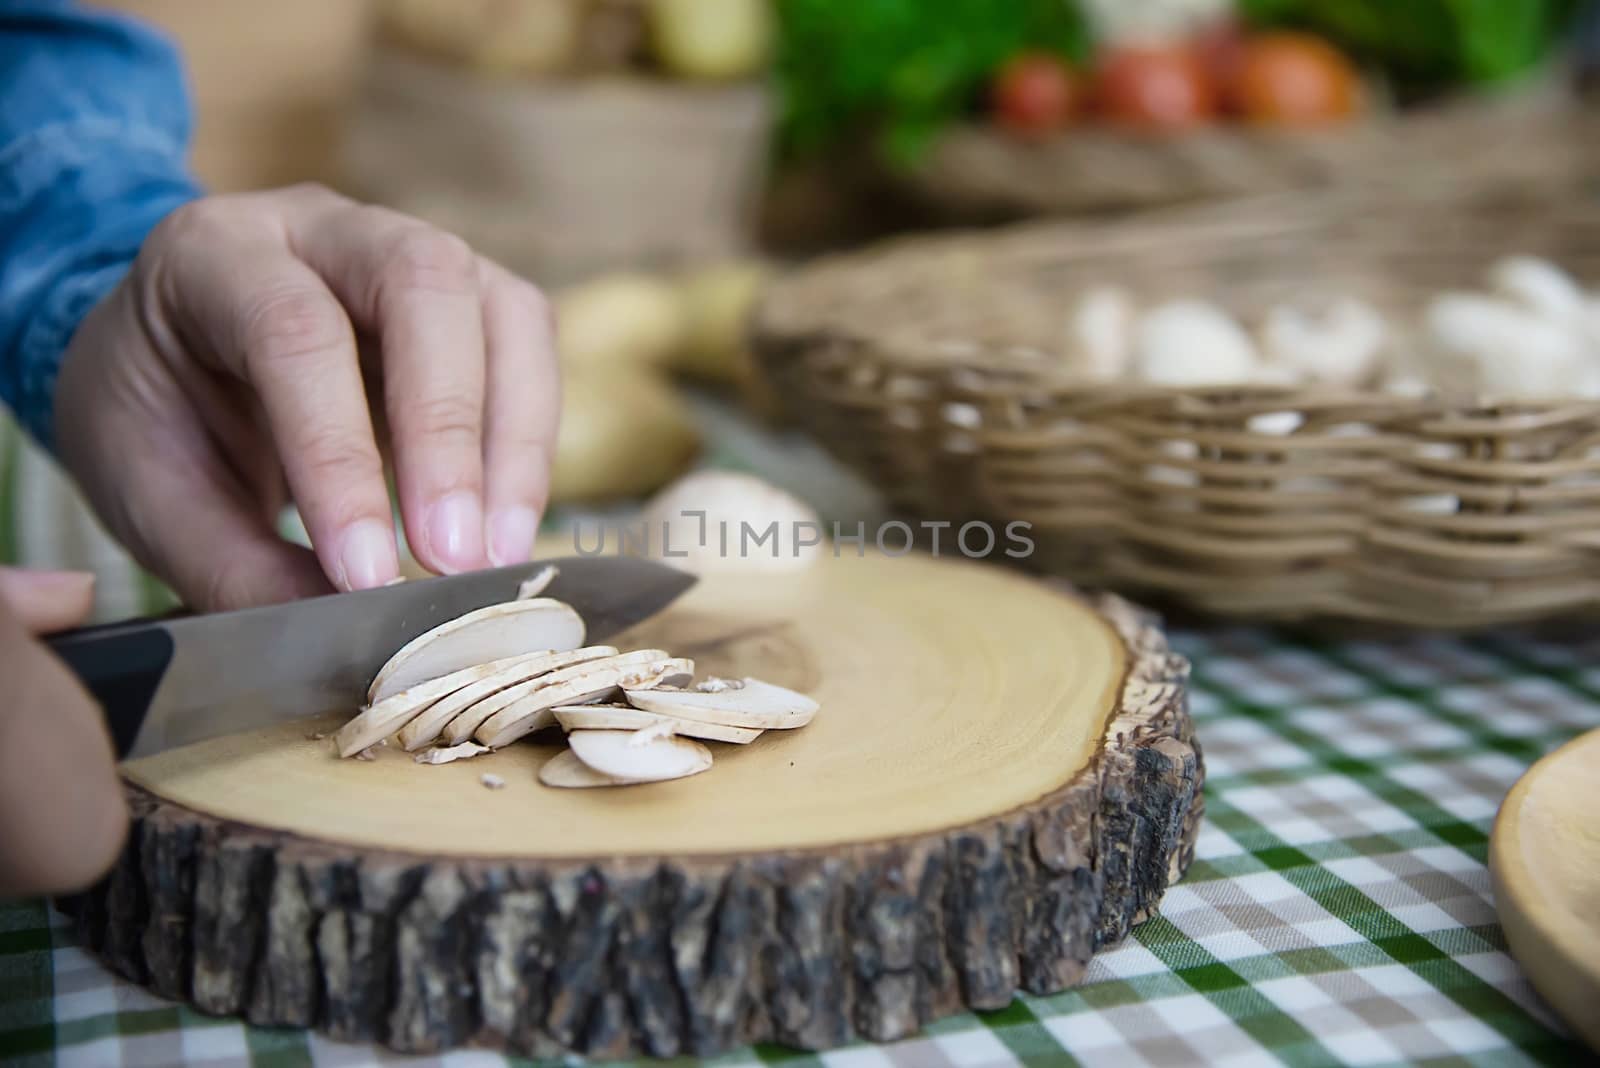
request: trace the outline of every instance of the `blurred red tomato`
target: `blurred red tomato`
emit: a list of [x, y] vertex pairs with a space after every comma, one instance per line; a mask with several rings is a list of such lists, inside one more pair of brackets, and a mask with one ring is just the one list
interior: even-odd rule
[[1186, 47], [1130, 47], [1111, 50], [1103, 56], [1096, 75], [1095, 99], [1107, 120], [1126, 127], [1151, 130], [1178, 130], [1207, 122], [1218, 112], [1218, 91], [1194, 48]]
[[1219, 103], [1226, 106], [1229, 102], [1223, 89], [1233, 84], [1243, 56], [1246, 38], [1243, 26], [1234, 19], [1223, 19], [1214, 23], [1196, 35], [1193, 44], [1193, 49], [1219, 97]]
[[1058, 57], [1044, 53], [1023, 53], [1013, 58], [1000, 72], [993, 87], [993, 105], [996, 116], [1001, 125], [1016, 132], [1032, 135], [1048, 134], [1066, 126], [1078, 112], [1083, 94], [1079, 78], [1071, 68]]
[[1257, 123], [1307, 126], [1346, 120], [1359, 109], [1360, 77], [1349, 59], [1323, 39], [1311, 35], [1285, 32], [1259, 35], [1246, 41], [1229, 92], [1233, 104], [1246, 118]]

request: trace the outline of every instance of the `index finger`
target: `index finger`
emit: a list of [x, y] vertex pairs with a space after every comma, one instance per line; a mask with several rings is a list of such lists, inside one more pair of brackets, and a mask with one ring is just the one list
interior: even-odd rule
[[482, 301], [477, 258], [461, 239], [384, 209], [332, 201], [329, 209], [301, 217], [291, 231], [295, 250], [326, 280], [362, 329], [380, 339], [385, 401], [402, 515], [418, 558], [432, 570], [447, 573], [474, 569], [485, 565], [483, 423], [487, 374]]
[[399, 575], [392, 510], [361, 377], [353, 329], [339, 302], [311, 269], [269, 238], [251, 239], [235, 234], [232, 241], [204, 240], [184, 243], [185, 254], [164, 267], [172, 273], [172, 292], [183, 294], [182, 302], [167, 299], [171, 312], [191, 333], [191, 347], [211, 352], [223, 367], [247, 381], [258, 393], [290, 487], [323, 570], [338, 588], [350, 590], [381, 586]]

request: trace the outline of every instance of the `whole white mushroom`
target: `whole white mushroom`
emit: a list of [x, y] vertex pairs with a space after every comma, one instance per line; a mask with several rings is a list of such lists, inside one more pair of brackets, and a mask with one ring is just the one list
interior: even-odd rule
[[1469, 294], [1447, 294], [1432, 300], [1424, 316], [1432, 381], [1472, 386], [1487, 396], [1507, 398], [1545, 398], [1588, 395], [1597, 385], [1592, 365], [1578, 332], [1505, 300]]
[[1574, 278], [1560, 267], [1544, 259], [1526, 255], [1506, 257], [1491, 267], [1490, 279], [1497, 293], [1533, 313], [1556, 323], [1569, 324], [1579, 321], [1584, 316], [1585, 294]]
[[686, 476], [658, 493], [646, 506], [643, 515], [648, 554], [668, 564], [696, 574], [739, 572], [797, 572], [810, 567], [824, 552], [824, 534], [816, 512], [800, 499], [749, 474], [723, 471], [701, 471]]
[[1383, 317], [1369, 305], [1356, 299], [1340, 299], [1319, 313], [1288, 305], [1273, 307], [1267, 315], [1261, 332], [1269, 360], [1297, 371], [1310, 380], [1343, 386], [1356, 386], [1368, 381], [1374, 375], [1388, 339], [1388, 331]]
[[1097, 286], [1084, 292], [1074, 306], [1068, 325], [1069, 354], [1087, 377], [1097, 380], [1115, 380], [1126, 375], [1132, 357], [1136, 312], [1134, 301], [1125, 290], [1110, 286]]
[[1262, 362], [1253, 340], [1240, 323], [1214, 304], [1198, 300], [1176, 300], [1152, 308], [1138, 320], [1135, 330], [1135, 366], [1138, 377], [1147, 382], [1181, 387], [1242, 384], [1258, 379]]

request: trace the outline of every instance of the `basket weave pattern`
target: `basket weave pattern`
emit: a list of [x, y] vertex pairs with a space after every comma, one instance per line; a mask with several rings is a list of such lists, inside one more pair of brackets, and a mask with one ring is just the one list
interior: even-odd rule
[[911, 515], [947, 521], [1029, 522], [1037, 549], [1029, 564], [1085, 584], [1172, 597], [1207, 612], [1253, 619], [1343, 618], [1461, 629], [1575, 613], [1600, 604], [1600, 402], [1494, 403], [1471, 397], [1408, 398], [1369, 391], [1271, 387], [1191, 390], [1074, 381], [1054, 355], [1074, 289], [1109, 280], [1146, 293], [1209, 296], [1247, 317], [1312, 285], [1366, 298], [1390, 313], [1403, 313], [1439, 289], [1476, 284], [1491, 258], [1514, 251], [1546, 255], [1588, 280], [1600, 278], [1600, 209], [1568, 208], [1533, 217], [1482, 210], [1369, 212], [1348, 205], [1317, 216], [1281, 201], [1221, 212], [1172, 214], [1146, 226], [1101, 229], [1063, 224], [919, 240], [819, 265], [774, 287], [757, 318], [756, 339], [763, 366], [804, 426]]

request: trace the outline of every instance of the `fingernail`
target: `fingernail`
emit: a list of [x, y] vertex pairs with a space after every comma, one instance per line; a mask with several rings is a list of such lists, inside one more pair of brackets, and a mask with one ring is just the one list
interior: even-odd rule
[[96, 576], [91, 572], [71, 571], [46, 571], [15, 568], [0, 568], [0, 584], [21, 591], [33, 592], [42, 595], [50, 594], [69, 595], [77, 594], [94, 585]]
[[392, 530], [387, 524], [371, 519], [357, 522], [346, 531], [339, 559], [341, 568], [340, 585], [346, 591], [375, 588], [387, 584], [398, 572], [398, 557]]
[[483, 539], [481, 507], [475, 495], [468, 493], [455, 493], [435, 503], [429, 511], [425, 526], [429, 547], [436, 563], [448, 573], [473, 569], [481, 565], [483, 556]]
[[498, 510], [492, 514], [489, 523], [489, 560], [494, 566], [502, 567], [525, 562], [530, 559], [538, 522], [537, 513], [523, 506]]

